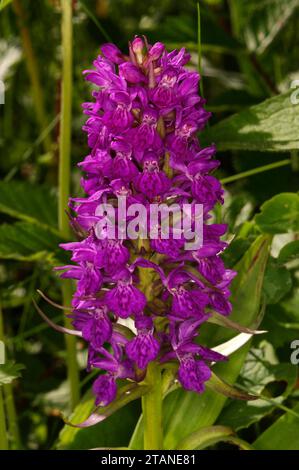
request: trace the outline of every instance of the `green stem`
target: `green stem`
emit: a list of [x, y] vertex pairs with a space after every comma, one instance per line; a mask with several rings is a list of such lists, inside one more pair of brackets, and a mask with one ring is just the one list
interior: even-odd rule
[[[65, 212], [67, 207], [70, 190], [71, 130], [72, 104], [72, 2], [69, 0], [62, 0], [61, 4], [62, 12], [62, 22], [61, 26], [62, 34], [62, 49], [63, 53], [62, 76], [62, 93], [61, 100], [62, 104], [60, 126], [59, 157], [59, 195], [58, 218], [59, 228], [61, 235], [65, 238], [70, 237], [70, 231], [68, 219]], [[67, 365], [71, 396], [71, 407], [74, 408], [78, 402], [80, 397], [79, 371], [76, 356], [76, 342], [75, 337], [66, 335]], [[70, 280], [64, 280], [62, 283], [62, 295], [63, 305], [70, 306], [72, 295], [72, 286]], [[65, 311], [65, 326], [69, 328], [70, 322]]]
[[[6, 419], [4, 403], [4, 387], [0, 385], [0, 450], [7, 450], [8, 448], [7, 430], [6, 427]], [[4, 340], [3, 327], [3, 323], [2, 310], [0, 305], [0, 340], [2, 341]]]
[[203, 87], [202, 66], [202, 56], [201, 35], [201, 19], [200, 4], [198, 1], [197, 6], [197, 28], [198, 26], [197, 35], [197, 45], [198, 65], [198, 71], [200, 75], [200, 93], [203, 98], [204, 96], [203, 91]]
[[289, 165], [291, 164], [291, 160], [290, 159], [286, 159], [278, 162], [274, 162], [270, 164], [266, 165], [236, 174], [222, 179], [221, 182], [223, 184], [229, 183], [244, 178], [267, 171], [277, 168]]
[[14, 444], [14, 448], [19, 449], [21, 448], [21, 444], [19, 430], [17, 415], [15, 405], [12, 384], [8, 384], [3, 386], [4, 395], [7, 414], [8, 425], [8, 429], [11, 436]]
[[[48, 124], [47, 116], [45, 111], [44, 102], [44, 97], [40, 80], [38, 65], [32, 44], [30, 33], [28, 28], [26, 25], [26, 16], [22, 4], [19, 0], [13, 0], [13, 7], [18, 19], [19, 26], [22, 43], [22, 45], [26, 59], [26, 64], [31, 84], [34, 105], [37, 119], [42, 130], [46, 128]], [[43, 142], [45, 152], [51, 152], [51, 139], [47, 134]]]
[[4, 408], [3, 391], [3, 387], [0, 386], [0, 450], [8, 450], [8, 443], [6, 427], [6, 421]]
[[145, 382], [150, 386], [150, 390], [142, 398], [142, 404], [144, 428], [144, 450], [159, 450], [163, 449], [162, 415], [162, 388], [161, 371], [159, 365], [152, 361], [148, 366]]

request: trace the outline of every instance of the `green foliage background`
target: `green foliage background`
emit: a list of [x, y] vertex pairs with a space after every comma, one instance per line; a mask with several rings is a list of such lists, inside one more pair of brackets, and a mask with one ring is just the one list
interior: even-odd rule
[[[298, 56], [299, 44], [299, 0], [200, 0], [201, 37], [198, 41], [197, 2], [172, 0], [73, 0], [73, 14], [72, 191], [73, 196], [80, 194], [80, 173], [76, 165], [87, 152], [81, 103], [89, 99], [89, 87], [82, 77], [82, 70], [89, 67], [99, 52], [100, 44], [111, 40], [125, 51], [129, 39], [136, 34], [146, 34], [151, 42], [162, 41], [170, 48], [185, 47], [192, 53], [191, 67], [201, 69], [203, 94], [207, 101], [206, 107], [214, 113], [209, 126], [199, 137], [203, 144], [216, 142], [221, 166], [217, 173], [226, 188], [225, 205], [215, 210], [215, 220], [228, 223], [230, 246], [223, 256], [227, 266], [236, 267], [239, 273], [233, 285], [234, 321], [249, 327], [256, 327], [264, 313], [260, 328], [269, 332], [254, 337], [251, 342], [232, 355], [229, 363], [217, 370], [223, 379], [259, 396], [254, 402], [235, 401], [209, 389], [202, 397], [175, 389], [164, 400], [165, 448], [207, 448], [299, 449], [299, 390], [296, 365], [290, 364], [291, 342], [299, 338], [299, 132]], [[5, 341], [8, 361], [0, 370], [0, 388], [6, 412], [7, 442], [1, 443], [15, 449], [88, 448], [108, 446], [142, 447], [142, 423], [139, 400], [133, 402], [93, 428], [79, 431], [63, 424], [60, 413], [69, 414], [69, 392], [65, 369], [66, 355], [63, 337], [50, 329], [37, 315], [32, 304], [32, 298], [36, 299], [48, 315], [57, 322], [62, 321], [62, 313], [41, 300], [35, 290], [39, 288], [55, 301], [61, 302], [59, 281], [52, 271], [52, 266], [66, 260], [57, 246], [62, 239], [57, 222], [59, 116], [61, 109], [61, 12], [59, 0], [1, 0], [0, 5], [0, 79], [5, 83], [5, 104], [0, 105], [0, 292], [1, 310], [0, 335]], [[82, 400], [72, 416], [74, 423], [84, 420], [93, 409], [93, 400], [90, 395], [91, 376], [84, 371], [85, 351], [84, 344], [79, 343], [77, 353], [80, 373]], [[201, 339], [206, 345], [214, 346], [232, 338], [232, 334], [222, 327], [209, 324], [203, 330]]]

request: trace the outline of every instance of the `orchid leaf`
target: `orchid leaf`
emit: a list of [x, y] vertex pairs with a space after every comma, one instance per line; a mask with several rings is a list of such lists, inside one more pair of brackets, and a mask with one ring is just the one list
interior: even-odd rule
[[257, 330], [246, 327], [237, 323], [222, 315], [221, 315], [214, 311], [211, 312], [211, 317], [207, 320], [208, 322], [234, 330], [244, 333], [252, 335], [255, 334], [262, 334], [266, 332], [263, 330]]
[[[77, 427], [75, 423], [81, 424], [87, 421], [94, 412], [94, 397], [90, 390], [86, 393], [70, 418], [73, 425], [65, 424], [60, 434], [57, 446], [58, 449], [87, 449], [99, 447], [118, 447], [127, 445], [137, 420], [140, 407], [138, 401], [133, 401], [137, 396], [133, 394], [129, 397], [124, 394], [128, 389], [127, 385], [120, 390], [119, 398], [117, 405], [112, 407], [108, 410], [103, 408], [100, 422], [90, 427]], [[138, 396], [142, 391], [138, 389]], [[114, 432], [117, 426], [117, 433]], [[129, 385], [130, 390], [133, 385]], [[105, 419], [102, 415], [105, 414]]]
[[206, 384], [206, 386], [210, 389], [223, 395], [226, 397], [242, 400], [248, 401], [251, 400], [256, 400], [257, 398], [256, 396], [245, 392], [234, 387], [230, 385], [224, 381], [214, 373], [212, 371], [212, 375], [210, 379]]
[[204, 427], [188, 436], [180, 442], [177, 446], [177, 450], [199, 450], [204, 449], [220, 442], [228, 442], [236, 445], [240, 448], [244, 450], [253, 450], [253, 448], [246, 442], [240, 439], [236, 436], [231, 428], [224, 426], [212, 426], [208, 427]]
[[178, 444], [176, 448], [178, 450], [187, 450], [202, 449], [217, 443], [218, 442], [227, 440], [230, 437], [234, 435], [234, 431], [231, 428], [223, 426], [213, 426], [209, 427], [202, 428], [198, 431], [193, 433], [189, 436], [188, 436], [180, 442]]
[[109, 405], [105, 407], [98, 407], [83, 421], [79, 423], [75, 423], [71, 421], [65, 420], [65, 423], [72, 427], [81, 428], [85, 428], [90, 427], [102, 422], [118, 410], [132, 401], [140, 397], [148, 391], [148, 387], [143, 385], [130, 384], [130, 385], [122, 387], [118, 392], [118, 395], [114, 401]]

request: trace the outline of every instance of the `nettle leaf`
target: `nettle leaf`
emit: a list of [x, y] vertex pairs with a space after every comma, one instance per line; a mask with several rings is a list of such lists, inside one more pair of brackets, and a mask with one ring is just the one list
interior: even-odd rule
[[[166, 396], [163, 406], [165, 439], [164, 444], [165, 449], [174, 449], [180, 441], [201, 428], [213, 425], [220, 413], [227, 398], [213, 390], [207, 390], [201, 395], [179, 389]], [[259, 321], [263, 278], [269, 252], [270, 237], [262, 235], [258, 237], [237, 265], [238, 275], [234, 280], [232, 288], [233, 292], [232, 300], [234, 308], [233, 320], [248, 327], [256, 327]], [[240, 349], [233, 353], [226, 364], [217, 364], [213, 369], [218, 376], [227, 383], [234, 384], [239, 374], [249, 348], [249, 341]], [[142, 448], [143, 432], [142, 419], [140, 419], [130, 443], [130, 448], [135, 449]], [[223, 330], [222, 334], [216, 334], [214, 329], [211, 335], [211, 339], [217, 335], [217, 343], [232, 339], [236, 335], [224, 328], [216, 327], [216, 332]]]
[[225, 407], [217, 421], [218, 424], [230, 426], [236, 431], [245, 428], [258, 421], [273, 411], [277, 403], [281, 404], [294, 388], [297, 378], [297, 370], [295, 366], [289, 363], [278, 363], [271, 345], [265, 341], [260, 344], [260, 349], [254, 348], [248, 354], [240, 375], [240, 380], [246, 389], [251, 391], [251, 393], [271, 398], [271, 401], [263, 399], [247, 402], [246, 404], [239, 401], [232, 401]]
[[260, 214], [256, 214], [255, 221], [262, 232], [273, 234], [286, 233], [292, 231], [299, 231], [299, 195], [295, 193], [281, 193], [262, 204]]
[[24, 369], [24, 365], [14, 363], [14, 361], [9, 361], [4, 364], [0, 365], [0, 386], [11, 383], [14, 380], [20, 377], [21, 375], [20, 371]]
[[30, 183], [20, 182], [16, 181], [10, 182], [1, 181], [0, 184], [0, 211], [18, 219], [37, 224], [46, 226], [53, 230], [57, 225], [57, 200], [55, 194], [49, 188], [41, 186], [36, 186]]
[[[261, 450], [299, 450], [299, 441], [298, 437], [299, 433], [299, 404], [297, 404], [293, 410], [286, 413], [282, 416], [273, 424], [261, 434], [253, 444], [254, 449]], [[296, 413], [297, 415], [293, 414], [292, 411]]]
[[219, 151], [229, 150], [280, 151], [287, 151], [299, 149], [299, 136], [298, 132], [299, 118], [299, 106], [292, 103], [291, 98], [292, 90], [287, 93], [272, 97], [259, 104], [246, 109], [223, 120], [217, 124], [207, 129], [201, 134], [201, 138], [205, 143], [215, 142]]
[[281, 250], [278, 257], [277, 261], [281, 264], [285, 264], [289, 262], [294, 260], [299, 259], [299, 240], [296, 240], [286, 244]]
[[[88, 449], [98, 447], [118, 447], [127, 445], [140, 413], [140, 403], [135, 401], [130, 403], [117, 411], [104, 421], [94, 426], [87, 428], [78, 428], [72, 427], [67, 424], [64, 426], [59, 436], [58, 442], [56, 446], [59, 449]], [[70, 418], [72, 422], [77, 423], [84, 422], [87, 417], [91, 415], [94, 409], [94, 396], [89, 390], [81, 400]]]
[[263, 287], [263, 291], [265, 295], [265, 300], [267, 304], [274, 304], [279, 302], [291, 289], [293, 284], [291, 275], [289, 271], [285, 267], [280, 265], [276, 259], [271, 258], [268, 264], [266, 269], [264, 283]]
[[296, 382], [297, 376], [297, 368], [293, 365], [289, 363], [278, 363], [273, 346], [265, 340], [262, 340], [258, 348], [252, 348], [248, 354], [240, 375], [241, 380], [245, 387], [253, 393], [262, 394], [266, 386], [270, 383], [277, 381], [283, 381], [285, 386], [283, 388], [280, 395], [287, 397], [292, 390]]
[[58, 244], [62, 241], [60, 237], [40, 226], [24, 222], [18, 222], [14, 224], [4, 224], [0, 226], [0, 259], [9, 259], [25, 261], [35, 261], [44, 259], [49, 261], [54, 258], [63, 256], [62, 250], [59, 249]]

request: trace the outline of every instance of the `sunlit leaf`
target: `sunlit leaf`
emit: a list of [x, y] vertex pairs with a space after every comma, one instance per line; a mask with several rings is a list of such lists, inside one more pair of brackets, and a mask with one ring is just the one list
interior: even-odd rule
[[291, 91], [287, 93], [275, 96], [229, 117], [209, 128], [201, 134], [201, 138], [208, 142], [215, 142], [219, 150], [230, 150], [281, 151], [287, 151], [299, 149], [299, 136], [297, 131], [299, 123], [299, 106], [292, 103], [291, 98]]

